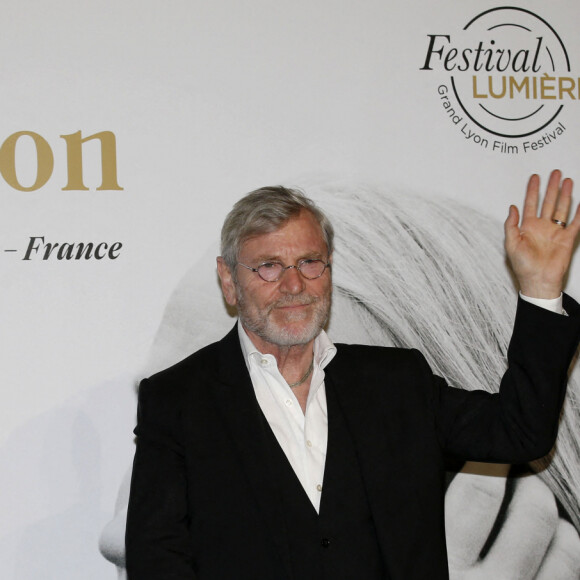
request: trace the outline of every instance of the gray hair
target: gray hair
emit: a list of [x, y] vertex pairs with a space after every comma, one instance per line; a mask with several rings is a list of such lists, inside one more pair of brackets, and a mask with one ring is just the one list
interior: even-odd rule
[[299, 190], [278, 186], [267, 186], [250, 192], [236, 203], [224, 221], [221, 233], [221, 254], [230, 270], [234, 275], [240, 249], [243, 242], [251, 237], [275, 231], [302, 211], [308, 211], [313, 215], [321, 227], [323, 238], [327, 247], [329, 256], [333, 250], [334, 230], [329, 220], [316, 204]]

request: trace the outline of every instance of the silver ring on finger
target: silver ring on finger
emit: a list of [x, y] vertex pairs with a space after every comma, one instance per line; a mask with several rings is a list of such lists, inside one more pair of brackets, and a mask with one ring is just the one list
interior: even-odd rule
[[553, 217], [552, 222], [559, 226], [563, 228], [565, 228], [567, 224], [565, 221], [562, 221], [554, 218]]

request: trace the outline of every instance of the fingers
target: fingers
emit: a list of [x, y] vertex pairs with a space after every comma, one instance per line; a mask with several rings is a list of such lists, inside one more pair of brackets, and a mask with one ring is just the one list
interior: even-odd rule
[[[553, 170], [550, 175], [546, 189], [546, 193], [541, 207], [540, 218], [551, 223], [558, 221], [563, 223], [559, 227], [567, 230], [567, 235], [572, 238], [577, 237], [580, 232], [580, 204], [577, 208], [572, 221], [568, 221], [572, 200], [573, 182], [569, 177], [561, 181], [563, 173], [559, 170]], [[530, 177], [527, 188], [522, 215], [522, 221], [520, 229], [515, 229], [517, 225], [514, 221], [513, 211], [510, 207], [510, 212], [505, 224], [506, 242], [515, 241], [517, 235], [527, 230], [537, 217], [540, 194], [540, 177], [535, 174]]]
[[567, 178], [563, 181], [560, 192], [557, 199], [556, 206], [552, 215], [552, 218], [565, 222], [567, 221], [572, 199], [572, 189], [573, 185], [571, 180]]
[[[492, 476], [461, 472], [457, 474], [449, 486], [445, 498], [445, 512], [446, 532], [450, 570], [453, 577], [460, 576], [461, 572], [474, 566], [485, 543], [492, 529], [504, 497], [507, 471], [510, 467], [501, 465], [497, 467], [502, 471], [501, 476]], [[463, 470], [469, 470], [470, 465], [479, 465], [467, 463]]]
[[580, 231], [580, 204], [576, 207], [576, 211], [572, 221], [568, 223], [567, 229], [571, 234], [575, 238]]
[[524, 222], [528, 218], [532, 218], [537, 217], [538, 202], [539, 196], [539, 190], [540, 180], [538, 175], [534, 173], [530, 178], [528, 182], [524, 204], [523, 211], [523, 218]]
[[[567, 178], [561, 183], [562, 174], [560, 170], [555, 170], [551, 172], [546, 189], [546, 193], [542, 204], [540, 216], [543, 219], [552, 221], [555, 219], [565, 223], [567, 221], [572, 199], [572, 195], [573, 183], [571, 179]], [[537, 217], [538, 206], [539, 202], [539, 192], [540, 180], [538, 175], [535, 174], [530, 177], [527, 188], [523, 212], [523, 221]]]
[[511, 578], [534, 579], [558, 525], [558, 514], [554, 496], [547, 486], [536, 476], [521, 477], [517, 482], [514, 495], [510, 502], [506, 519], [490, 550], [481, 565], [484, 578]]
[[520, 231], [518, 226], [519, 220], [519, 212], [516, 206], [510, 205], [508, 216], [504, 224], [505, 237], [506, 245], [508, 246], [514, 243], [520, 235]]
[[102, 555], [108, 560], [118, 566], [125, 567], [125, 541], [124, 543], [127, 514], [127, 505], [123, 509], [116, 514], [115, 518], [108, 523], [103, 530], [99, 539], [99, 549]]
[[535, 580], [565, 580], [576, 579], [580, 577], [580, 537], [573, 525], [560, 518], [557, 530]]
[[464, 469], [472, 473], [459, 473], [450, 485], [445, 498], [445, 512], [450, 574], [451, 580], [470, 580], [494, 578], [517, 578], [521, 580], [569, 580], [580, 577], [580, 536], [572, 525], [559, 517], [554, 496], [548, 487], [536, 476], [526, 476], [517, 480], [516, 487], [501, 528], [491, 547], [482, 560], [479, 556], [491, 530], [503, 500], [507, 466], [495, 465], [490, 466], [499, 477], [482, 476], [479, 471], [481, 464], [467, 463]]
[[[559, 198], [560, 183], [561, 177], [561, 173], [558, 169], [551, 172], [551, 173], [549, 178], [545, 196], [541, 211], [541, 217], [550, 220], [555, 217], [554, 214]], [[568, 214], [566, 210], [566, 214], [563, 220], [564, 222]]]

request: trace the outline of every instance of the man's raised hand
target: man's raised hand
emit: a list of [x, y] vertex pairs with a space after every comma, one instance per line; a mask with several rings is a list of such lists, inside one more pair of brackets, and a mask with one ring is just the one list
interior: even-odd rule
[[540, 179], [538, 175], [532, 175], [528, 183], [522, 215], [521, 224], [518, 209], [512, 205], [505, 223], [505, 248], [522, 294], [535, 298], [556, 298], [560, 296], [570, 263], [575, 241], [580, 231], [580, 205], [577, 209], [571, 222], [567, 223], [571, 205], [573, 184], [569, 178], [563, 180], [560, 170], [554, 170], [550, 175], [544, 200], [538, 217]]

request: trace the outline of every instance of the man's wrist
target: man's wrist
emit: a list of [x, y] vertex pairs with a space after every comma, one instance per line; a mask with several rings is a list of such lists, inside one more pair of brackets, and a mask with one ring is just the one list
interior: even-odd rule
[[559, 314], [565, 314], [563, 307], [563, 295], [561, 292], [559, 297], [551, 299], [536, 298], [527, 296], [520, 291], [520, 296], [523, 300], [531, 303], [535, 305]]

